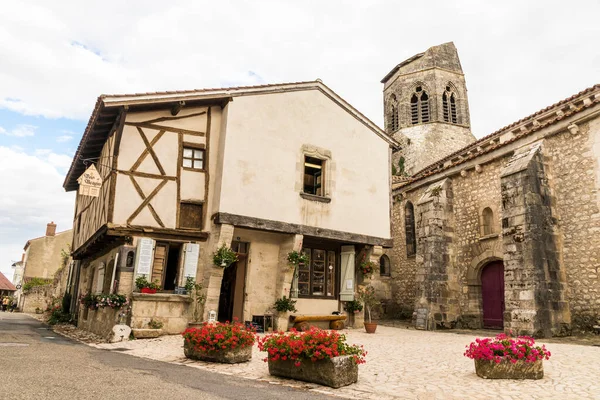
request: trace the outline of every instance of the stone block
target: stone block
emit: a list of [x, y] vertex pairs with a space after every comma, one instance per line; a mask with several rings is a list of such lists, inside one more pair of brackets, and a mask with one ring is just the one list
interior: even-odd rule
[[487, 379], [515, 379], [519, 380], [526, 379], [542, 379], [544, 375], [543, 366], [543, 361], [539, 360], [534, 362], [525, 362], [520, 360], [513, 364], [508, 360], [502, 360], [499, 364], [492, 360], [474, 360], [476, 373], [480, 377]]
[[162, 329], [145, 329], [133, 328], [132, 331], [134, 338], [139, 339], [152, 338], [156, 338], [162, 335]]
[[204, 361], [221, 363], [232, 364], [250, 361], [252, 357], [252, 346], [246, 346], [233, 349], [225, 349], [221, 351], [203, 351], [194, 349], [192, 345], [188, 344], [186, 340], [184, 340], [184, 355], [188, 358]]

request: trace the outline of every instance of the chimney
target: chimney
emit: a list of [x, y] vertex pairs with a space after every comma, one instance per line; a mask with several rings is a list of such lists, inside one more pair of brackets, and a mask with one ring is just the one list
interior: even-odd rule
[[52, 222], [47, 224], [46, 235], [47, 236], [55, 236], [56, 230], [56, 225], [52, 220]]

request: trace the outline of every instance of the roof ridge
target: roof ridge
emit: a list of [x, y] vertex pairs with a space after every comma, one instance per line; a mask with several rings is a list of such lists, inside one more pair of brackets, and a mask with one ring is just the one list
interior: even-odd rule
[[569, 102], [587, 93], [592, 92], [597, 89], [600, 89], [600, 84], [596, 84], [577, 93], [548, 106], [514, 122], [499, 129], [485, 136], [434, 162], [421, 169], [413, 176], [417, 178], [419, 174], [424, 173], [443, 162], [453, 158], [471, 148], [478, 147], [476, 146], [494, 137], [499, 136], [503, 133], [512, 128], [545, 112]]

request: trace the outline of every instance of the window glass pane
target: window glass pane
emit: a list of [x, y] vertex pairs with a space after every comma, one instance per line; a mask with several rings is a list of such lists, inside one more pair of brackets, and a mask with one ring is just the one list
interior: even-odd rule
[[204, 164], [203, 160], [195, 160], [194, 163], [194, 168], [201, 169], [203, 169], [203, 164]]
[[334, 296], [335, 268], [335, 252], [329, 250], [328, 254], [326, 280], [327, 284], [326, 289], [326, 296]]
[[183, 156], [185, 157], [192, 158], [193, 154], [193, 150], [189, 148], [184, 148], [183, 151]]
[[205, 150], [194, 150], [194, 158], [199, 159], [203, 159], [204, 151]]
[[183, 166], [186, 167], [192, 168], [193, 167], [193, 163], [191, 159], [188, 159], [184, 158], [183, 161]]

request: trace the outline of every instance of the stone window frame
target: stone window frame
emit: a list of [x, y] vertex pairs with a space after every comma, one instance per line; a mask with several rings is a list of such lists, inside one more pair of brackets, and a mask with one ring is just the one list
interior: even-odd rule
[[[459, 103], [458, 92], [455, 85], [451, 82], [447, 82], [444, 91], [442, 95], [442, 119], [444, 122], [457, 125], [460, 124], [460, 116], [458, 104]], [[452, 98], [454, 98], [454, 103], [451, 102]]]
[[389, 116], [389, 128], [391, 132], [396, 132], [399, 128], [399, 105], [398, 100], [395, 94], [392, 94], [388, 100], [390, 113]]
[[[432, 113], [432, 102], [429, 88], [422, 82], [416, 82], [412, 85], [412, 89], [408, 97], [408, 118], [409, 126], [419, 125], [420, 124], [433, 122]], [[415, 104], [412, 100], [415, 95], [417, 97], [417, 101]], [[426, 101], [422, 99], [423, 94], [427, 97]], [[414, 117], [416, 111], [416, 121]], [[414, 110], [413, 107], [417, 107]], [[426, 118], [423, 118], [425, 114]], [[412, 105], [416, 104], [416, 106]]]
[[[493, 205], [484, 205], [480, 206], [478, 215], [479, 223], [479, 240], [484, 240], [492, 238], [498, 237], [500, 230], [498, 219], [498, 208]], [[491, 214], [491, 220], [490, 231], [486, 231], [485, 228], [487, 225], [485, 219], [484, 214], [486, 210], [490, 210]]]
[[[331, 151], [318, 146], [307, 144], [301, 145], [296, 164], [296, 172], [297, 176], [295, 190], [299, 192], [299, 196], [306, 200], [326, 203], [330, 203], [331, 201], [332, 194], [335, 188], [335, 165], [335, 161], [333, 161]], [[322, 196], [306, 193], [304, 191], [304, 176], [305, 172], [304, 165], [306, 156], [321, 159], [324, 163], [324, 178], [322, 182], [323, 192]]]
[[[388, 255], [384, 254], [380, 257], [379, 261], [380, 269], [380, 276], [383, 277], [390, 277], [391, 275], [391, 261]], [[382, 264], [383, 261], [383, 266]]]
[[[415, 220], [415, 209], [414, 205], [411, 201], [407, 201], [404, 206], [404, 222], [405, 236], [406, 254], [407, 258], [415, 257], [417, 252], [417, 236]], [[412, 210], [412, 220], [409, 221], [407, 213], [407, 209], [410, 207]], [[412, 231], [412, 233], [409, 237], [409, 224]], [[412, 244], [412, 249], [408, 246]]]

